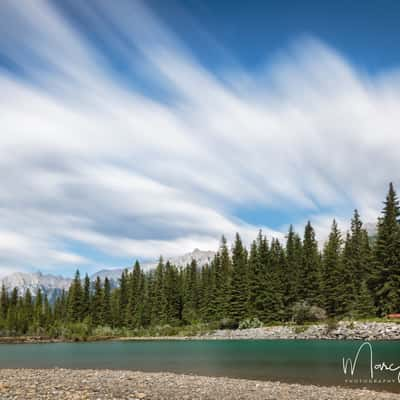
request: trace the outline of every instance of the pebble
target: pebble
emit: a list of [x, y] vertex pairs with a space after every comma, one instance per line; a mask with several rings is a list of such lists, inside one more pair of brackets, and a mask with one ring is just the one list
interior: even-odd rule
[[0, 369], [0, 400], [7, 400], [65, 400], [120, 400], [124, 399], [137, 400], [190, 400], [212, 400], [243, 400], [247, 399], [256, 400], [329, 400], [342, 399], [350, 400], [361, 399], [390, 400], [399, 399], [399, 394], [386, 392], [376, 392], [364, 389], [336, 387], [323, 387], [310, 385], [290, 384], [279, 382], [267, 382], [228, 378], [172, 374], [174, 373], [150, 373], [131, 371], [99, 370], [51, 369]]

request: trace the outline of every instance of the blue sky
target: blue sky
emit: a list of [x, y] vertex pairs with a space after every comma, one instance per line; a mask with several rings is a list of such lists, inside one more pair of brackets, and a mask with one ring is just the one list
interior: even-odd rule
[[274, 2], [174, 1], [52, 1], [3, 1], [0, 6], [0, 160], [3, 191], [0, 197], [0, 275], [21, 269], [70, 274], [78, 267], [84, 271], [131, 265], [135, 259], [152, 260], [160, 255], [175, 256], [195, 249], [216, 250], [222, 233], [230, 239], [237, 230], [248, 244], [260, 227], [269, 236], [283, 237], [291, 222], [300, 233], [306, 221], [311, 218], [322, 244], [334, 216], [345, 233], [352, 210], [358, 208], [365, 222], [375, 222], [389, 181], [399, 182], [396, 175], [400, 162], [397, 154], [400, 98], [399, 1]]

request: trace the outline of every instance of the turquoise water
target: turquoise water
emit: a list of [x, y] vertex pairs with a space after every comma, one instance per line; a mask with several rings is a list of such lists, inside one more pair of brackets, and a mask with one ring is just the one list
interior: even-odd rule
[[[374, 378], [381, 381], [377, 383], [347, 383], [342, 367], [342, 357], [354, 359], [362, 341], [296, 340], [228, 340], [180, 341], [168, 340], [166, 341], [144, 341], [40, 344], [0, 344], [0, 368], [48, 368], [55, 367], [78, 368], [104, 368], [149, 371], [167, 371], [179, 373], [190, 373], [213, 376], [227, 376], [231, 377], [322, 385], [340, 385], [360, 387], [371, 387], [377, 390], [387, 390], [400, 392], [400, 385], [397, 381], [399, 371], [395, 372], [374, 370]], [[373, 359], [373, 365], [384, 362], [388, 366], [393, 362], [392, 369], [400, 365], [400, 341], [379, 341], [371, 342]], [[370, 378], [370, 350], [365, 346], [360, 352], [353, 378], [358, 379]], [[382, 379], [396, 381], [383, 383]]]

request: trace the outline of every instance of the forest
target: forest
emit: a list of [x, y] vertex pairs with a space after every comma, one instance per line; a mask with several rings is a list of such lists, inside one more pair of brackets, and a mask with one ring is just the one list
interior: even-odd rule
[[302, 237], [290, 227], [283, 243], [275, 238], [268, 240], [261, 231], [247, 249], [237, 233], [231, 248], [222, 236], [219, 250], [211, 263], [200, 268], [194, 260], [189, 266], [179, 268], [160, 257], [157, 268], [145, 272], [138, 262], [122, 273], [118, 286], [113, 288], [108, 278], [91, 282], [87, 274], [83, 279], [78, 270], [68, 291], [63, 291], [52, 305], [40, 290], [36, 293], [19, 293], [17, 288], [11, 289], [2, 287], [0, 297], [0, 335], [45, 335], [53, 337], [67, 337], [115, 334], [136, 335], [162, 327], [158, 332], [176, 333], [181, 328], [201, 325], [207, 327], [232, 328], [290, 322], [301, 323], [323, 319], [356, 319], [384, 317], [390, 313], [400, 312], [400, 212], [399, 203], [394, 187], [390, 185], [374, 235], [370, 237], [355, 209], [348, 232], [341, 233], [335, 220], [333, 220], [329, 237], [320, 249], [311, 222], [307, 223]]

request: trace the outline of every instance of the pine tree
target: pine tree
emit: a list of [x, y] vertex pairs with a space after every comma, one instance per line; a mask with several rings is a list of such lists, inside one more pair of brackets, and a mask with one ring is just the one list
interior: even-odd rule
[[301, 240], [299, 236], [294, 232], [292, 224], [290, 225], [286, 243], [286, 251], [287, 267], [288, 283], [286, 303], [289, 310], [293, 304], [298, 300], [299, 280], [300, 267], [302, 262], [301, 257]]
[[309, 221], [305, 228], [302, 250], [302, 262], [299, 286], [299, 298], [308, 302], [312, 305], [322, 305], [321, 286], [321, 264], [317, 241], [315, 238], [315, 232]]
[[374, 300], [372, 295], [367, 285], [366, 281], [363, 281], [360, 286], [360, 290], [357, 297], [356, 308], [356, 317], [362, 318], [371, 317], [375, 315], [376, 311], [374, 304]]
[[200, 276], [200, 294], [199, 307], [202, 319], [202, 320], [207, 322], [219, 320], [221, 315], [217, 313], [218, 301], [218, 293], [216, 285], [216, 273], [217, 265], [219, 265], [219, 258], [218, 253], [214, 258], [210, 265], [206, 265], [202, 268]]
[[69, 317], [72, 322], [76, 322], [82, 320], [83, 298], [83, 293], [80, 276], [79, 270], [77, 270], [73, 281], [70, 287], [68, 295], [69, 311]]
[[262, 321], [266, 322], [282, 320], [285, 314], [284, 306], [285, 284], [284, 280], [282, 278], [284, 274], [284, 270], [283, 270], [285, 262], [283, 250], [278, 240], [277, 239], [273, 239], [270, 246], [268, 267], [266, 268], [264, 295], [264, 301], [265, 309]]
[[104, 291], [103, 302], [102, 319], [102, 323], [107, 326], [112, 326], [113, 321], [112, 317], [111, 298], [111, 288], [109, 279], [106, 277], [104, 281]]
[[166, 322], [167, 318], [167, 301], [165, 295], [165, 268], [164, 263], [162, 257], [160, 257], [159, 262], [156, 268], [154, 275], [154, 279], [152, 291], [153, 295], [152, 309], [151, 314], [151, 318], [152, 324], [157, 325], [161, 325]]
[[400, 311], [400, 235], [399, 220], [400, 212], [398, 199], [392, 183], [390, 183], [388, 193], [384, 205], [382, 216], [379, 220], [375, 250], [376, 268], [373, 279], [374, 283], [374, 291], [376, 295], [376, 303], [379, 315], [384, 315], [388, 313]]
[[234, 320], [239, 322], [247, 316], [248, 312], [247, 308], [249, 295], [248, 287], [247, 264], [247, 256], [245, 248], [244, 248], [241, 240], [239, 234], [236, 234], [235, 241], [232, 251], [232, 275], [229, 310], [230, 312], [230, 317]]
[[346, 291], [345, 282], [343, 279], [343, 268], [341, 252], [342, 252], [342, 244], [343, 244], [340, 231], [335, 220], [333, 220], [330, 235], [324, 247], [323, 258], [323, 265], [324, 269], [323, 274], [324, 279], [323, 288], [325, 308], [328, 316], [332, 317], [338, 315], [343, 314], [344, 310], [345, 295]]
[[34, 310], [33, 305], [33, 301], [31, 293], [29, 287], [25, 292], [23, 304], [24, 310], [24, 316], [26, 320], [26, 331], [32, 323], [33, 321]]
[[42, 292], [40, 288], [37, 291], [34, 303], [34, 324], [36, 328], [37, 329], [44, 326], [43, 325], [44, 316], [43, 309], [43, 301]]
[[127, 308], [129, 300], [128, 271], [126, 268], [122, 273], [119, 284], [119, 289], [118, 296], [119, 294], [118, 315], [117, 314], [118, 321], [118, 326], [122, 327], [124, 325], [126, 316]]
[[7, 317], [7, 313], [9, 304], [9, 300], [7, 291], [3, 283], [2, 285], [0, 299], [0, 306], [1, 318], [5, 321]]
[[181, 317], [180, 313], [181, 307], [181, 303], [179, 283], [178, 272], [175, 266], [171, 265], [171, 264], [168, 260], [165, 266], [165, 276], [163, 288], [164, 288], [165, 304], [165, 319], [168, 324], [177, 325]]
[[103, 325], [103, 312], [104, 308], [103, 304], [103, 290], [102, 283], [100, 277], [97, 277], [95, 282], [94, 291], [92, 299], [92, 308], [91, 312], [92, 318], [92, 322], [93, 326], [98, 326]]
[[[248, 264], [249, 295], [248, 300], [248, 304], [247, 308], [249, 313], [249, 317], [255, 317], [261, 319], [262, 315], [262, 302], [258, 301], [261, 299], [263, 291], [263, 281], [264, 279], [262, 266], [259, 258], [257, 242], [253, 241], [251, 245], [250, 250]], [[262, 235], [260, 231], [260, 236]]]
[[85, 274], [83, 291], [82, 302], [82, 319], [86, 318], [90, 315], [91, 305], [90, 303], [91, 299], [90, 293], [91, 289], [91, 283], [88, 274]]
[[183, 320], [189, 323], [196, 321], [198, 317], [198, 283], [197, 262], [193, 259], [191, 263], [185, 270], [184, 283], [184, 294], [183, 298], [184, 302], [183, 309]]
[[141, 273], [139, 261], [136, 261], [132, 272], [129, 276], [128, 283], [128, 304], [126, 310], [125, 325], [134, 328], [135, 322], [135, 314], [138, 307], [138, 303], [140, 295], [139, 289]]
[[215, 273], [216, 303], [216, 311], [215, 320], [217, 320], [228, 316], [229, 312], [229, 305], [231, 288], [232, 270], [232, 265], [227, 244], [226, 238], [222, 235], [218, 258], [219, 263], [214, 263], [215, 269]]

